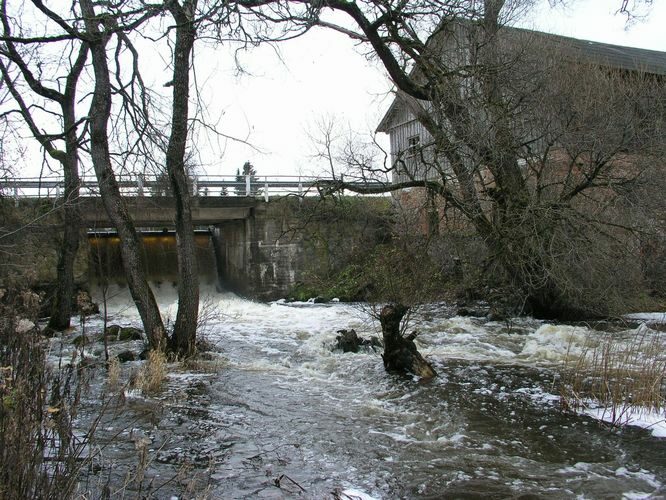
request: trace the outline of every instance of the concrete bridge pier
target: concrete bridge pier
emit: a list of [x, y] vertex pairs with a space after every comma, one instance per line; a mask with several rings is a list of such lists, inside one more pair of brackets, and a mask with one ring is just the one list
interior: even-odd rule
[[221, 288], [246, 295], [251, 289], [246, 271], [251, 258], [246, 236], [251, 230], [251, 218], [239, 220], [222, 221], [211, 226], [211, 238], [216, 259]]
[[302, 237], [290, 234], [288, 216], [276, 213], [275, 206], [268, 204], [258, 204], [247, 219], [227, 220], [213, 224], [211, 233], [222, 287], [259, 300], [271, 300], [282, 297], [296, 281], [298, 269], [302, 268]]

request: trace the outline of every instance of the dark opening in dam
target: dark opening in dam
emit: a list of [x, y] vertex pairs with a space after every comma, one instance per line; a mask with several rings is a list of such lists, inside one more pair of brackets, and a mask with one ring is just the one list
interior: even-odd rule
[[[177, 260], [176, 237], [174, 231], [145, 231], [140, 234], [142, 246], [142, 256], [145, 263], [149, 281], [155, 285], [168, 284], [175, 286], [177, 282]], [[126, 285], [126, 280], [122, 262], [121, 247], [120, 239], [116, 233], [110, 232], [94, 232], [88, 234], [89, 248], [89, 262], [91, 285], [113, 284], [122, 286]], [[217, 261], [211, 232], [207, 230], [197, 230], [195, 234], [196, 255], [197, 259], [200, 285], [219, 286], [219, 277]]]

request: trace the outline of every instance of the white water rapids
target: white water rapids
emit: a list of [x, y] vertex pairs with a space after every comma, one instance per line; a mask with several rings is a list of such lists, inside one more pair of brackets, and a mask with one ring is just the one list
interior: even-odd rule
[[[220, 368], [212, 373], [179, 369], [169, 375], [165, 392], [153, 398], [131, 395], [121, 419], [105, 423], [103, 431], [111, 436], [103, 454], [119, 473], [131, 468], [137, 436], [149, 443], [153, 491], [140, 492], [152, 498], [189, 497], [184, 491], [195, 478], [211, 498], [314, 498], [666, 498], [666, 442], [639, 427], [610, 428], [587, 416], [561, 412], [556, 386], [564, 358], [582, 353], [595, 333], [587, 327], [549, 324], [526, 318], [505, 322], [490, 322], [485, 319], [453, 316], [452, 309], [443, 304], [427, 306], [414, 315], [408, 331], [417, 330], [419, 350], [433, 363], [440, 376], [429, 382], [385, 374], [379, 353], [344, 354], [332, 350], [337, 330], [353, 328], [363, 337], [382, 335], [365, 307], [345, 304], [261, 304], [209, 290], [203, 302], [201, 335], [219, 347]], [[111, 324], [141, 326], [123, 290], [113, 290], [108, 301]], [[175, 293], [171, 290], [157, 292], [165, 315], [175, 317]], [[100, 328], [99, 318], [89, 319], [87, 329]], [[187, 478], [168, 480], [184, 467]], [[618, 333], [618, 338], [631, 338], [631, 330]], [[128, 370], [138, 368], [140, 361], [126, 364]]]

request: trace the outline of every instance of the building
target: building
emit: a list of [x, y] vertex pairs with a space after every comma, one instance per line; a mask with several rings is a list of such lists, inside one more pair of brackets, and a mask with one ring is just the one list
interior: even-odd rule
[[425, 240], [444, 268], [446, 263], [459, 258], [464, 276], [497, 276], [529, 311], [540, 317], [582, 316], [626, 308], [628, 300], [643, 293], [663, 293], [664, 259], [666, 244], [666, 207], [661, 202], [666, 185], [666, 53], [592, 42], [496, 25], [488, 22], [443, 22], [423, 47], [412, 40], [415, 63], [406, 82], [376, 130], [390, 135], [392, 181], [410, 242], [445, 231], [447, 237]]
[[[535, 132], [540, 135], [544, 130], [528, 130], [534, 122], [533, 115], [539, 112], [539, 100], [548, 96], [539, 95], [540, 90], [564, 98], [573, 88], [567, 88], [567, 82], [561, 82], [558, 88], [535, 81], [557, 72], [563, 67], [571, 65], [601, 68], [620, 73], [650, 75], [660, 78], [666, 76], [666, 52], [648, 50], [577, 39], [510, 27], [502, 27], [497, 37], [503, 75], [511, 74], [513, 82], [506, 80], [507, 87], [518, 81], [532, 81], [533, 86], [527, 85], [518, 89], [519, 97], [527, 102], [526, 108], [511, 116], [513, 130], [525, 142], [526, 138], [536, 141]], [[397, 96], [375, 130], [390, 136], [390, 149], [394, 183], [427, 178], [441, 178], [449, 167], [447, 155], [433, 151], [436, 142], [421, 121], [417, 119], [403, 97]], [[478, 76], [472, 68], [480, 62], [478, 29], [471, 23], [457, 22], [443, 28], [427, 43], [441, 54], [444, 68], [459, 68], [468, 74], [448, 79], [449, 92], [459, 94], [461, 99], [478, 99]], [[519, 152], [518, 161], [524, 165], [541, 149], [533, 144]], [[479, 158], [473, 158], [475, 151], [463, 151], [475, 165], [469, 167], [476, 173], [483, 169]], [[477, 113], [476, 118], [485, 113], [486, 103], [472, 104], [468, 106]], [[456, 125], [448, 123], [453, 141], [464, 142], [454, 130]], [[430, 104], [421, 102], [424, 108], [431, 108]], [[651, 107], [648, 100], [646, 107], [649, 114]], [[418, 65], [412, 74], [419, 73]], [[486, 116], [477, 122], [488, 121]], [[577, 86], [575, 82], [568, 82], [573, 87]], [[510, 93], [516, 89], [502, 90]], [[461, 149], [469, 149], [466, 143]]]

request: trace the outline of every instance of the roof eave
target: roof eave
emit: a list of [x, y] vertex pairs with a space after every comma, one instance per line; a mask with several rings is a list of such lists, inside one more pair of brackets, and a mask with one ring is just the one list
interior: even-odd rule
[[398, 100], [396, 95], [392, 101], [390, 106], [380, 121], [374, 133], [388, 133], [391, 128], [391, 122], [396, 111], [398, 106]]

